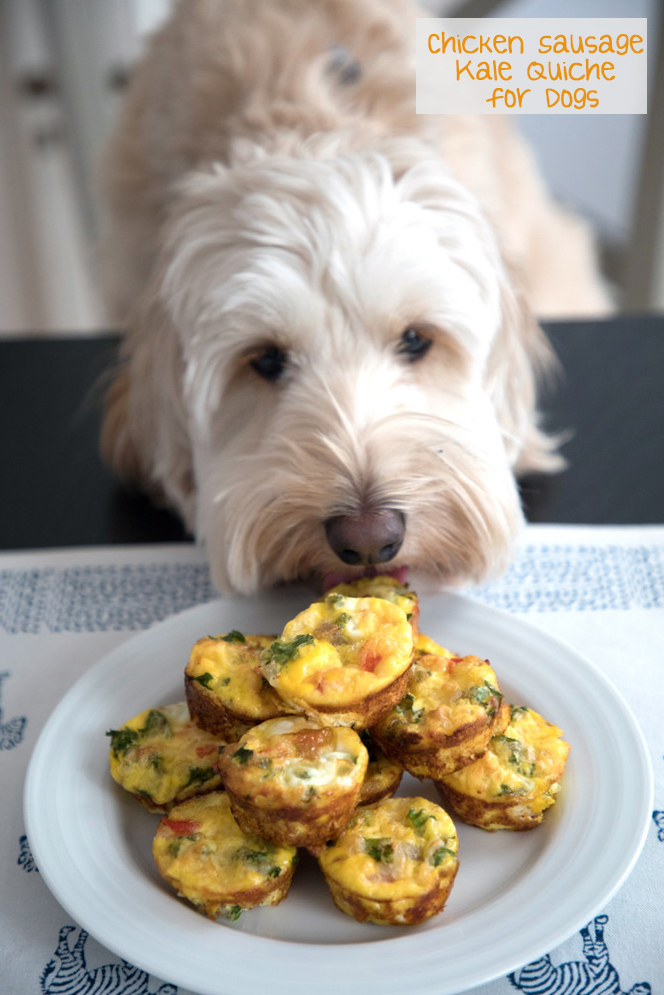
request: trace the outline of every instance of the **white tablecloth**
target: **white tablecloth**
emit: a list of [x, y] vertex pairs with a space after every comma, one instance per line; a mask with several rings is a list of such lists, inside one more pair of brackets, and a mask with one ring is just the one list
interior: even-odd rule
[[[203, 555], [191, 545], [174, 545], [0, 554], [0, 995], [99, 995], [148, 995], [168, 982], [131, 969], [81, 931], [48, 892], [33, 861], [23, 822], [21, 793], [29, 757], [43, 724], [59, 699], [95, 661], [136, 632], [182, 610], [215, 597]], [[664, 527], [604, 527], [530, 526], [526, 531], [513, 567], [502, 579], [467, 593], [487, 603], [527, 617], [532, 624], [569, 642], [601, 666], [629, 704], [646, 736], [655, 776], [655, 801], [649, 836], [634, 871], [585, 938], [580, 932], [550, 954], [551, 968], [540, 987], [527, 990], [525, 995], [640, 995], [664, 993], [664, 678]], [[77, 968], [66, 976], [52, 972], [47, 965], [77, 943]], [[478, 995], [513, 995], [517, 988], [507, 976], [476, 989]]]

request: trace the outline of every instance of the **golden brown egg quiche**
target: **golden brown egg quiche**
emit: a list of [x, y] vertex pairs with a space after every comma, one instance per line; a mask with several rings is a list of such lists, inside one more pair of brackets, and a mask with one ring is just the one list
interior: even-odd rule
[[340, 583], [331, 588], [327, 593], [327, 597], [338, 594], [353, 598], [366, 597], [381, 598], [401, 607], [411, 625], [413, 632], [413, 641], [417, 639], [419, 628], [419, 621], [420, 609], [417, 595], [409, 589], [408, 585], [401, 583], [389, 575], [379, 575], [371, 578], [367, 577], [359, 579], [349, 583]]
[[306, 847], [314, 851], [327, 840], [338, 836], [348, 821], [356, 804], [368, 765], [368, 753], [357, 733], [346, 727], [321, 727], [302, 716], [289, 716], [268, 721], [249, 730], [238, 743], [228, 746], [220, 755], [219, 768], [235, 817], [242, 828], [279, 843]]
[[473, 762], [487, 749], [492, 735], [505, 724], [508, 714], [501, 709], [502, 695], [494, 672], [488, 662], [474, 656], [459, 657], [424, 654], [416, 657], [409, 673], [406, 694], [372, 727], [371, 734], [390, 759], [402, 765], [408, 772], [417, 777], [438, 779]]
[[323, 725], [348, 725], [360, 729], [369, 727], [403, 695], [413, 654], [412, 630], [404, 612], [399, 606], [378, 598], [353, 598], [335, 594], [313, 604], [286, 625], [282, 634], [262, 655], [262, 669], [268, 681], [290, 708], [303, 712]]
[[172, 805], [198, 794], [220, 788], [221, 780], [216, 767], [220, 749], [226, 744], [221, 739], [201, 730], [192, 722], [185, 702], [147, 710], [134, 717], [117, 730], [107, 732], [111, 740], [109, 755], [110, 770], [114, 780], [152, 811], [160, 813], [167, 812]]
[[265, 905], [276, 905], [284, 899], [288, 892], [297, 860], [297, 851], [292, 847], [277, 846], [255, 835], [243, 833], [235, 821], [226, 792], [214, 792], [177, 806], [160, 821], [153, 844], [153, 855], [160, 874], [180, 894], [213, 920], [222, 915], [236, 920], [243, 910]]
[[340, 910], [361, 922], [368, 920], [380, 925], [410, 925], [422, 922], [441, 911], [451, 890], [458, 868], [458, 840], [453, 822], [441, 807], [421, 797], [388, 799], [358, 809], [340, 838], [322, 850], [318, 859], [335, 903]]
[[556, 800], [570, 747], [561, 737], [563, 731], [529, 708], [512, 706], [509, 724], [503, 733], [493, 737], [485, 754], [472, 764], [442, 779], [437, 785], [442, 792], [446, 803], [462, 820], [490, 831], [501, 829], [528, 830], [540, 824], [546, 811]]
[[265, 635], [245, 635], [235, 629], [227, 633], [201, 639], [194, 645], [185, 672], [185, 691], [192, 718], [200, 727], [220, 736], [228, 742], [235, 742], [251, 726], [289, 711], [262, 675], [259, 664], [261, 652], [271, 645], [277, 637]]

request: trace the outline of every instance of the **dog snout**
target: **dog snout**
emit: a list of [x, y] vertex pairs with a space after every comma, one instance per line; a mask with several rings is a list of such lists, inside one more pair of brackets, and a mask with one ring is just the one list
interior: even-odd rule
[[356, 516], [344, 515], [329, 518], [325, 523], [325, 530], [328, 543], [339, 559], [347, 565], [370, 565], [388, 562], [396, 556], [402, 545], [405, 535], [406, 521], [403, 513], [393, 509], [376, 509], [362, 512]]

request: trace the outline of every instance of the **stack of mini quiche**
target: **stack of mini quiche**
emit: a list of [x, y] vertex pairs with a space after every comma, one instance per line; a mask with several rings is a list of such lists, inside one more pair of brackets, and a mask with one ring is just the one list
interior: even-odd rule
[[237, 918], [245, 909], [282, 902], [288, 892], [301, 847], [316, 856], [337, 908], [358, 920], [384, 924], [417, 924], [443, 910], [458, 869], [458, 841], [454, 823], [445, 809], [423, 797], [394, 797], [405, 770], [418, 779], [432, 779], [447, 809], [462, 820], [487, 830], [535, 828], [554, 802], [569, 751], [560, 730], [527, 707], [506, 704], [491, 664], [474, 656], [459, 657], [420, 633], [417, 595], [388, 576], [339, 585], [287, 623], [281, 635], [251, 635], [234, 630], [197, 641], [185, 670], [186, 702], [145, 711], [111, 732], [110, 765], [113, 778], [150, 810], [162, 814], [152, 849], [159, 872], [179, 893], [212, 918]]

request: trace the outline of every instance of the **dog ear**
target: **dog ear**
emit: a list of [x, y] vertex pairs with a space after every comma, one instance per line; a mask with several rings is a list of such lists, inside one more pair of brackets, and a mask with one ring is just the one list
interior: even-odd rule
[[103, 424], [100, 445], [102, 457], [123, 480], [148, 492], [155, 502], [174, 507], [191, 527], [193, 514], [194, 488], [191, 452], [182, 397], [182, 357], [178, 337], [156, 295], [148, 291], [131, 316], [117, 371], [105, 395]]
[[490, 352], [486, 368], [485, 385], [493, 403], [498, 422], [502, 430], [508, 457], [516, 476], [531, 472], [554, 473], [564, 468], [566, 462], [555, 450], [564, 437], [547, 435], [539, 426], [539, 416], [536, 405], [538, 385], [555, 376], [558, 369], [558, 361], [546, 336], [512, 278], [503, 280], [501, 288], [501, 323]]

